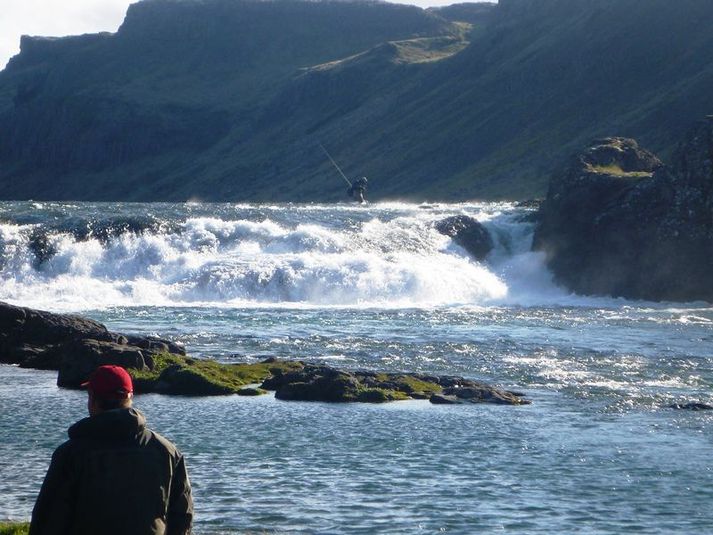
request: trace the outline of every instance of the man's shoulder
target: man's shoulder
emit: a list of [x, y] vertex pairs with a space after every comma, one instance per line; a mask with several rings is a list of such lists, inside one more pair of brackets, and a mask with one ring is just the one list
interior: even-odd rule
[[69, 455], [76, 449], [77, 445], [77, 441], [72, 439], [67, 440], [56, 448], [53, 454], [53, 457], [63, 457]]
[[171, 441], [160, 434], [150, 429], [146, 428], [146, 432], [150, 434], [153, 441], [156, 446], [164, 450], [171, 456], [177, 458], [182, 456], [181, 452], [178, 449]]

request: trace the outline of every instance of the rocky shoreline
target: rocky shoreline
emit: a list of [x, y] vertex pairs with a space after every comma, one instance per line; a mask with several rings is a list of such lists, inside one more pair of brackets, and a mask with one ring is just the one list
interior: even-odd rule
[[132, 374], [137, 393], [153, 392], [171, 395], [199, 396], [214, 395], [260, 395], [274, 390], [276, 399], [290, 401], [357, 402], [377, 403], [411, 399], [426, 399], [435, 404], [485, 403], [511, 405], [530, 404], [521, 393], [504, 390], [464, 378], [407, 373], [384, 373], [364, 370], [348, 371], [298, 360], [269, 359], [254, 363], [227, 364], [188, 356], [184, 347], [169, 340], [113, 333], [100, 323], [78, 316], [40, 311], [0, 302], [0, 363], [13, 364], [28, 368], [58, 371], [57, 386], [76, 389], [97, 366], [105, 364], [122, 365]]

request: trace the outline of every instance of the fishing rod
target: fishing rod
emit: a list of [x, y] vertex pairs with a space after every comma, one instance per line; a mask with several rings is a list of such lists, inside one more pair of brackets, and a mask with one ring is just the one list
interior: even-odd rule
[[351, 189], [352, 185], [352, 184], [346, 176], [342, 171], [338, 165], [331, 156], [324, 146], [320, 143], [319, 144], [319, 145], [323, 151], [340, 174], [345, 181], [349, 186]]

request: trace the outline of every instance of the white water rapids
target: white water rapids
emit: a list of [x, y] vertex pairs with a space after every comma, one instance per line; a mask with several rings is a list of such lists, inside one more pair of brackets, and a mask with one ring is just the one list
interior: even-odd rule
[[[273, 206], [187, 205], [182, 213], [169, 212], [160, 205], [122, 205], [123, 219], [149, 214], [162, 224], [137, 231], [118, 232], [108, 238], [90, 234], [77, 236], [71, 226], [78, 213], [89, 227], [101, 217], [101, 205], [33, 204], [26, 209], [34, 215], [27, 220], [0, 220], [0, 299], [38, 308], [57, 310], [101, 309], [112, 306], [282, 306], [421, 307], [451, 305], [533, 304], [570, 302], [574, 298], [553, 284], [541, 254], [530, 252], [533, 225], [522, 220], [527, 210], [506, 203], [439, 205], [384, 204], [367, 207], [291, 205]], [[485, 262], [479, 262], [433, 227], [436, 222], [456, 213], [470, 215], [485, 225], [497, 245]], [[54, 254], [40, 261], [30, 242], [39, 231]]]

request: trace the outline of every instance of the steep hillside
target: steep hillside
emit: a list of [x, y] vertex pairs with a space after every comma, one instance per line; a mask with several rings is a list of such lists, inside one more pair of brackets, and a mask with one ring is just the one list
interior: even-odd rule
[[[107, 34], [60, 39], [22, 38], [21, 54], [14, 58], [0, 77], [0, 156], [2, 179], [0, 195], [6, 198], [175, 198], [175, 191], [185, 186], [189, 196], [203, 196], [205, 179], [211, 180], [213, 172], [195, 161], [202, 155], [212, 165], [225, 166], [231, 177], [243, 166], [229, 153], [252, 138], [260, 106], [299, 69], [354, 54], [389, 40], [449, 33], [453, 24], [414, 7], [371, 3], [325, 3], [282, 1], [273, 2], [222, 0], [145, 0], [130, 7], [123, 25], [115, 35]], [[207, 155], [209, 147], [219, 152]]]
[[463, 4], [432, 10], [383, 3], [228, 0], [145, 0], [131, 6], [118, 33], [58, 39], [23, 38], [21, 52], [0, 75], [0, 198], [161, 200], [332, 200], [344, 198], [344, 185], [318, 147], [322, 142], [350, 176], [369, 175], [371, 197], [405, 197], [414, 199], [519, 198], [543, 195], [550, 171], [594, 137], [610, 134], [635, 137], [665, 158], [685, 127], [713, 109], [713, 4], [694, 0], [501, 0], [499, 5]]
[[663, 0], [502, 0], [488, 26], [473, 33], [470, 46], [449, 60], [436, 63], [424, 74], [410, 79], [410, 84], [400, 80], [398, 90], [385, 97], [383, 91], [349, 117], [340, 117], [342, 130], [351, 134], [337, 154], [346, 162], [358, 157], [368, 171], [384, 180], [384, 194], [432, 198], [455, 198], [472, 197], [519, 198], [542, 195], [550, 172], [591, 139], [612, 134], [636, 137], [665, 158], [690, 124], [713, 109], [713, 31], [713, 4], [691, 0], [673, 3]]

